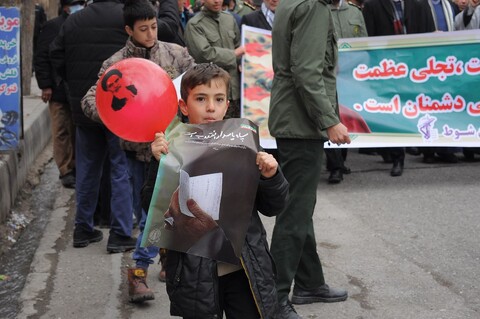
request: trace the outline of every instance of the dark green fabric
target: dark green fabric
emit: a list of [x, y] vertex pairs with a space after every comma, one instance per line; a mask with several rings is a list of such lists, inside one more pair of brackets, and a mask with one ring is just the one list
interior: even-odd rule
[[321, 263], [317, 253], [314, 227], [312, 218], [316, 202], [316, 193], [322, 164], [323, 144], [322, 140], [284, 139], [277, 139], [277, 144], [280, 166], [290, 186], [287, 204], [282, 212], [277, 216], [272, 238], [271, 253], [275, 261], [277, 272], [277, 289], [279, 302], [286, 299], [289, 292], [293, 278], [296, 284], [302, 288], [307, 289], [319, 287], [325, 283]]

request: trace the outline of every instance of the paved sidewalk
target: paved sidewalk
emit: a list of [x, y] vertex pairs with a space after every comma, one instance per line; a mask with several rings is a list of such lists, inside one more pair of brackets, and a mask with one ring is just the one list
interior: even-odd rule
[[[478, 205], [480, 159], [473, 162], [423, 164], [420, 156], [407, 156], [405, 174], [399, 178], [389, 177], [391, 164], [385, 164], [379, 156], [362, 155], [352, 149], [347, 158], [352, 171], [340, 185], [328, 185], [326, 181], [328, 174], [323, 171], [318, 189], [318, 200], [313, 219], [316, 231], [317, 248], [321, 256], [327, 280], [332, 286], [349, 289], [349, 299], [343, 303], [298, 305], [296, 309], [304, 319], [336, 318], [341, 319], [478, 319], [480, 311], [479, 282], [480, 275], [478, 245], [480, 241]], [[169, 302], [164, 283], [157, 281], [160, 265], [154, 264], [149, 269], [148, 282], [155, 293], [156, 300], [139, 305], [128, 303], [126, 268], [132, 264], [131, 253], [111, 254], [106, 253], [108, 230], [104, 229], [104, 240], [80, 249], [72, 247], [74, 207], [74, 191], [63, 187], [57, 182], [49, 220], [34, 257], [25, 286], [19, 299], [20, 311], [15, 318], [57, 318], [82, 319], [87, 318], [120, 319], [136, 318], [149, 319], [170, 319]], [[51, 161], [46, 168], [42, 178], [56, 178], [56, 168]], [[272, 234], [274, 218], [263, 218], [268, 236]]]
[[50, 120], [48, 108], [47, 104], [42, 101], [40, 97], [41, 92], [37, 85], [35, 78], [32, 76], [32, 88], [30, 96], [23, 96], [23, 106], [24, 136], [19, 142], [19, 148], [15, 151], [4, 151], [0, 152], [0, 223], [3, 223], [6, 219], [19, 191], [23, 186], [26, 180], [28, 171], [35, 160], [51, 139]]

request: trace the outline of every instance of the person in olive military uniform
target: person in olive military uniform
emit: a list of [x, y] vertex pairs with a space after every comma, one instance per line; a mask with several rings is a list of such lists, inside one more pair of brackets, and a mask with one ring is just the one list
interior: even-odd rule
[[237, 14], [242, 17], [243, 16], [250, 13], [254, 12], [256, 9], [256, 7], [248, 2], [247, 1], [231, 0], [230, 3], [229, 10]]
[[206, 63], [210, 62], [216, 64], [226, 70], [231, 75], [229, 94], [230, 105], [225, 118], [240, 117], [240, 86], [239, 65], [241, 56], [246, 52], [241, 44], [241, 36], [239, 28], [234, 17], [230, 14], [222, 11], [223, 0], [204, 0], [204, 5], [199, 13], [189, 20], [184, 35], [188, 50], [197, 63]]
[[346, 290], [331, 288], [326, 284], [320, 259], [318, 255], [312, 217], [314, 212], [317, 188], [322, 163], [323, 147], [326, 138], [337, 144], [350, 143], [348, 130], [340, 121], [337, 113], [336, 70], [338, 52], [334, 24], [327, 0], [290, 0], [281, 1], [275, 12], [275, 21], [272, 32], [272, 58], [275, 75], [272, 88], [268, 126], [272, 136], [276, 138], [280, 166], [290, 186], [290, 195], [283, 211], [277, 216], [271, 243], [271, 252], [277, 268], [277, 290], [279, 303], [283, 308], [285, 318], [298, 318], [287, 299], [294, 279], [292, 303], [301, 304], [316, 302], [333, 302], [346, 300], [348, 296]]
[[352, 0], [348, 1], [349, 4], [354, 6], [361, 10], [363, 9], [363, 6], [364, 0]]
[[[345, 0], [332, 0], [330, 7], [336, 32], [338, 37], [341, 38], [367, 37], [368, 35], [363, 16], [358, 7]], [[350, 174], [350, 169], [344, 165], [347, 154], [347, 149], [337, 149], [325, 149], [325, 153], [327, 160], [327, 170], [331, 171], [327, 182], [333, 184], [340, 183], [343, 179], [343, 174]]]

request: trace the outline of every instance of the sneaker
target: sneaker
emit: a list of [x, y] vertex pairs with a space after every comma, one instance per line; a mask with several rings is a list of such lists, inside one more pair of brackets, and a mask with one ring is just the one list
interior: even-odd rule
[[155, 299], [153, 291], [149, 288], [146, 282], [147, 275], [147, 271], [142, 268], [129, 268], [128, 271], [128, 285], [129, 301], [133, 303], [142, 303], [142, 302]]
[[67, 188], [73, 189], [75, 188], [76, 180], [74, 173], [71, 172], [66, 174], [65, 175], [60, 177], [61, 182], [64, 187]]
[[307, 304], [317, 302], [323, 302], [327, 303], [344, 301], [348, 298], [348, 294], [346, 290], [340, 289], [331, 288], [326, 284], [314, 289], [304, 289], [294, 286], [292, 298], [292, 304]]
[[107, 245], [107, 252], [112, 253], [119, 253], [135, 249], [137, 240], [135, 237], [122, 236], [117, 234], [113, 232], [110, 232], [110, 233]]
[[277, 308], [274, 319], [301, 319], [301, 318], [297, 313], [293, 305], [287, 300], [282, 302], [280, 302], [277, 306]]
[[91, 232], [79, 227], [75, 227], [74, 231], [73, 240], [73, 247], [78, 248], [87, 247], [90, 243], [97, 242], [101, 241], [103, 238], [103, 233], [99, 230], [95, 229]]

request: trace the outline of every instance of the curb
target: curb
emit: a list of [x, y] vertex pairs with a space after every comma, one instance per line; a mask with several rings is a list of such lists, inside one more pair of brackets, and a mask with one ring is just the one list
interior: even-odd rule
[[0, 224], [4, 223], [10, 211], [13, 206], [18, 193], [26, 181], [28, 171], [35, 160], [51, 139], [50, 119], [48, 106], [40, 100], [39, 96], [23, 96], [24, 138], [19, 140], [18, 149], [10, 151], [0, 152]]

